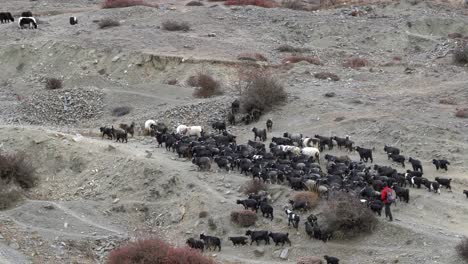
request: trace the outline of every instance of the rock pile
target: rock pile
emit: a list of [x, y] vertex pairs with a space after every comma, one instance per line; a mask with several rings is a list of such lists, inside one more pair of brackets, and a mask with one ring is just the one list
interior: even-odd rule
[[103, 92], [97, 89], [89, 87], [58, 90], [39, 90], [32, 93], [30, 97], [26, 98], [22, 102], [19, 107], [20, 118], [22, 122], [26, 122], [32, 124], [68, 125], [78, 123], [83, 120], [88, 120], [100, 116], [103, 112], [104, 103], [103, 102]]

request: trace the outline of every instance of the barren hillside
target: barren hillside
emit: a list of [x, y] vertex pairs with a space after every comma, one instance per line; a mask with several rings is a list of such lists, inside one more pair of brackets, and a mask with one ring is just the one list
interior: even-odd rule
[[[22, 11], [31, 10], [36, 16], [39, 28], [19, 30], [17, 22], [1, 24], [0, 65], [0, 153], [24, 152], [39, 177], [38, 185], [22, 193], [22, 198], [9, 208], [0, 212], [0, 263], [105, 263], [109, 251], [128, 240], [144, 237], [159, 237], [178, 246], [184, 246], [186, 239], [205, 232], [222, 238], [223, 251], [203, 253], [222, 263], [294, 263], [302, 256], [338, 256], [342, 263], [464, 263], [453, 249], [462, 236], [468, 236], [468, 200], [462, 192], [468, 189], [468, 119], [454, 116], [457, 109], [468, 107], [468, 75], [466, 66], [453, 64], [451, 51], [468, 37], [468, 21], [461, 7], [422, 1], [387, 1], [383, 3], [305, 11], [277, 8], [226, 6], [221, 2], [202, 1], [205, 6], [185, 6], [187, 1], [157, 1], [159, 8], [140, 6], [101, 10], [100, 1], [10, 0], [2, 4], [2, 11], [10, 11], [17, 18]], [[240, 187], [251, 178], [234, 171], [226, 173], [213, 164], [211, 171], [201, 172], [188, 160], [157, 146], [156, 139], [142, 134], [143, 123], [149, 119], [165, 122], [172, 130], [180, 124], [201, 125], [210, 133], [212, 121], [225, 120], [233, 100], [238, 97], [237, 83], [240, 69], [251, 71], [257, 68], [267, 69], [283, 84], [288, 95], [287, 102], [264, 114], [258, 122], [227, 127], [241, 145], [253, 139], [252, 127], [264, 127], [267, 119], [274, 120], [273, 132], [267, 138], [282, 136], [284, 132], [297, 132], [307, 136], [349, 136], [359, 146], [374, 148], [374, 163], [393, 166], [401, 173], [408, 169], [391, 162], [383, 151], [384, 144], [398, 146], [406, 157], [416, 157], [422, 161], [425, 177], [432, 180], [436, 177], [452, 178], [452, 192], [443, 188], [440, 195], [421, 189], [410, 188], [410, 203], [399, 203], [392, 207], [395, 221], [389, 223], [381, 216], [373, 233], [348, 240], [334, 240], [324, 243], [307, 237], [302, 221], [299, 230], [288, 227], [284, 211], [293, 192], [287, 184], [269, 184], [268, 189], [276, 213], [273, 222], [260, 216], [254, 229], [288, 232], [293, 246], [250, 246], [234, 247], [226, 237], [245, 234], [246, 229], [230, 223], [230, 212], [241, 207], [235, 200], [245, 198]], [[193, 97], [194, 88], [185, 81], [200, 71], [208, 73], [221, 83], [224, 95], [203, 99]], [[137, 123], [137, 133], [125, 144], [100, 138], [99, 128], [133, 122]], [[292, 53], [278, 51], [278, 47], [285, 44], [307, 50], [301, 55], [318, 58], [322, 64], [285, 62]], [[163, 30], [162, 23], [169, 20], [187, 22], [191, 29], [185, 32]], [[366, 66], [353, 69], [342, 65], [351, 57], [359, 57], [369, 61]], [[445, 158], [451, 162], [448, 172], [435, 170], [431, 160]], [[63, 80], [63, 89], [50, 90], [44, 88], [48, 77]], [[255, 62], [238, 59], [239, 54], [260, 53], [268, 60]], [[320, 79], [313, 77], [318, 71], [335, 73], [341, 80]], [[348, 155], [354, 160], [360, 160], [356, 152], [348, 153], [336, 148], [323, 154]], [[114, 19], [121, 25], [101, 29], [99, 23], [104, 19]], [[128, 106], [131, 112], [120, 117], [112, 114], [117, 106]], [[73, 27], [68, 21], [70, 16], [77, 16], [79, 23]], [[310, 213], [323, 213], [320, 206], [313, 211], [301, 214], [303, 220]], [[289, 248], [287, 259], [278, 257], [284, 248]], [[448, 37], [452, 33], [462, 34], [459, 38]], [[199, 217], [202, 211], [208, 212], [208, 217]], [[359, 16], [352, 16], [353, 10], [359, 10]]]

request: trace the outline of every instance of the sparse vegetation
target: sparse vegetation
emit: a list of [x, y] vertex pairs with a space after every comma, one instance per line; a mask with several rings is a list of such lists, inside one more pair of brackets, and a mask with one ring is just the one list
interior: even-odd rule
[[314, 77], [318, 79], [328, 79], [334, 81], [339, 81], [340, 79], [337, 75], [329, 72], [319, 72], [314, 74]]
[[158, 5], [154, 4], [149, 4], [142, 0], [105, 0], [102, 5], [102, 8], [121, 8], [135, 6], [143, 6], [154, 7], [158, 7]]
[[259, 61], [267, 61], [268, 59], [263, 55], [259, 53], [242, 53], [236, 58], [239, 60]]
[[451, 105], [457, 105], [457, 103], [454, 99], [450, 98], [442, 98], [444, 99], [440, 99], [439, 102], [440, 104]]
[[21, 194], [19, 188], [14, 185], [4, 185], [2, 182], [0, 185], [0, 210], [2, 210], [9, 209], [21, 199]]
[[282, 44], [284, 45], [281, 45], [276, 49], [280, 52], [300, 53], [309, 52], [310, 50], [306, 48], [302, 48], [294, 47], [290, 45], [286, 44]]
[[468, 44], [463, 44], [465, 45], [461, 45], [453, 50], [453, 60], [455, 64], [468, 64]]
[[193, 93], [193, 96], [199, 98], [206, 98], [214, 96], [223, 94], [220, 83], [214, 79], [211, 75], [208, 74], [203, 72], [199, 72], [196, 76], [190, 76], [186, 83], [193, 87], [196, 87]]
[[468, 108], [460, 108], [462, 109], [457, 109], [455, 115], [456, 117], [463, 118], [468, 118]]
[[186, 6], [204, 6], [204, 4], [202, 2], [198, 1], [191, 1], [187, 3]]
[[216, 230], [217, 228], [217, 227], [216, 223], [212, 217], [211, 216], [208, 220], [208, 225], [210, 230]]
[[249, 180], [251, 181], [247, 181], [242, 187], [242, 190], [244, 194], [249, 194], [253, 193], [256, 194], [260, 192], [261, 191], [265, 191], [266, 189], [266, 185], [262, 182], [259, 180]]
[[256, 222], [258, 218], [255, 212], [250, 210], [243, 210], [239, 211], [235, 211], [231, 212], [231, 221], [241, 226], [242, 227], [249, 227], [255, 225]]
[[343, 66], [347, 68], [351, 68], [355, 69], [363, 67], [370, 65], [369, 64], [368, 60], [367, 60], [363, 58], [355, 57], [354, 57], [347, 59], [343, 64]]
[[102, 29], [114, 27], [120, 26], [120, 22], [116, 20], [110, 18], [107, 18], [100, 20], [98, 24], [99, 28]]
[[228, 0], [223, 3], [228, 6], [233, 5], [251, 5], [266, 8], [272, 8], [280, 6], [278, 4], [278, 3], [272, 0]]
[[318, 205], [319, 201], [319, 196], [316, 192], [306, 191], [302, 191], [294, 194], [292, 200], [297, 203], [298, 202], [305, 202], [308, 204], [307, 205], [306, 209], [309, 210], [313, 209]]
[[176, 85], [178, 83], [177, 79], [171, 79], [167, 81], [167, 84], [170, 85]]
[[241, 105], [244, 111], [248, 112], [252, 109], [256, 108], [262, 110], [267, 111], [280, 104], [287, 100], [287, 95], [282, 84], [267, 71], [257, 70], [247, 76], [244, 82], [244, 86], [242, 89]]
[[190, 26], [187, 22], [181, 21], [182, 22], [171, 20], [167, 20], [162, 23], [162, 27], [164, 30], [171, 31], [188, 31], [190, 30]]
[[28, 189], [34, 187], [38, 179], [35, 174], [35, 170], [31, 163], [27, 160], [25, 154], [21, 152], [8, 154], [2, 153], [0, 155], [0, 179], [2, 185], [14, 184], [24, 189]]
[[127, 106], [120, 106], [112, 109], [112, 115], [118, 117], [120, 117], [129, 114], [131, 110], [131, 108]]
[[62, 80], [55, 78], [47, 78], [45, 84], [45, 88], [48, 90], [52, 90], [61, 89], [63, 86]]
[[199, 218], [205, 218], [210, 214], [206, 211], [200, 211], [199, 214]]
[[456, 247], [456, 250], [459, 256], [467, 262], [468, 262], [468, 238], [466, 237], [464, 237]]
[[301, 0], [283, 0], [282, 3], [282, 7], [289, 9], [296, 10], [305, 10], [305, 6], [302, 2]]
[[460, 33], [449, 33], [448, 36], [448, 38], [452, 39], [463, 38], [463, 35]]
[[197, 250], [185, 247], [183, 248], [176, 248], [159, 239], [149, 239], [147, 240], [142, 240], [130, 243], [114, 250], [110, 252], [107, 264], [129, 264], [138, 263], [142, 264], [159, 263], [166, 263], [181, 264], [185, 263], [208, 264], [215, 264], [214, 260], [211, 259], [204, 256]]
[[362, 234], [371, 233], [376, 225], [377, 224], [377, 220], [374, 214], [366, 205], [362, 204], [358, 198], [346, 193], [337, 193], [329, 198], [325, 205], [324, 212], [325, 221], [328, 225], [329, 229], [334, 232], [334, 237], [341, 238], [350, 238]]
[[282, 62], [284, 64], [293, 63], [297, 63], [303, 61], [305, 61], [311, 64], [318, 65], [323, 65], [319, 58], [310, 56], [294, 55], [293, 55], [283, 59]]

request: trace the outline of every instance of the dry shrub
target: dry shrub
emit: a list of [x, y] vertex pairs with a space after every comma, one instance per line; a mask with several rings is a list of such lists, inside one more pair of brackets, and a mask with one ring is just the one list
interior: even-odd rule
[[377, 220], [375, 216], [372, 212], [366, 205], [362, 204], [358, 198], [347, 193], [337, 193], [331, 196], [324, 206], [326, 207], [323, 209], [325, 221], [328, 224], [329, 230], [333, 231], [334, 236], [344, 238], [351, 238], [361, 234], [371, 233], [376, 225], [377, 224]]
[[61, 89], [63, 86], [62, 80], [55, 78], [47, 78], [45, 84], [45, 88], [48, 90], [52, 90]]
[[242, 53], [236, 58], [239, 60], [259, 61], [267, 61], [267, 58], [263, 55], [259, 53]]
[[12, 207], [22, 198], [20, 190], [16, 186], [9, 184], [11, 185], [4, 185], [0, 180], [0, 210], [3, 210], [8, 209]]
[[249, 180], [251, 181], [247, 181], [242, 187], [242, 190], [244, 194], [253, 194], [251, 193], [257, 194], [261, 191], [266, 191], [267, 188], [265, 184], [259, 180]]
[[142, 240], [130, 243], [114, 250], [110, 252], [108, 259], [107, 264], [135, 264], [133, 263], [148, 264], [153, 263], [157, 264], [161, 263], [182, 264], [190, 263], [199, 264], [214, 264], [215, 261], [202, 255], [199, 251], [187, 247], [179, 248], [174, 247], [159, 239], [150, 239], [146, 240]]
[[319, 257], [313, 256], [309, 256], [307, 257], [302, 257], [297, 260], [297, 264], [314, 264], [323, 263], [322, 259]]
[[293, 63], [297, 63], [303, 61], [305, 61], [311, 64], [318, 65], [323, 65], [319, 58], [310, 56], [293, 55], [283, 59], [282, 62], [284, 64]]
[[177, 79], [171, 79], [167, 81], [167, 84], [170, 85], [176, 85], [178, 83]]
[[164, 30], [171, 31], [188, 31], [190, 30], [190, 26], [187, 22], [181, 21], [182, 22], [171, 20], [167, 20], [162, 23], [162, 27]]
[[282, 44], [284, 45], [280, 45], [277, 49], [279, 52], [283, 52], [300, 53], [309, 52], [310, 50], [306, 48], [302, 48], [294, 47], [290, 45], [286, 44]]
[[204, 4], [202, 2], [198, 1], [191, 1], [187, 3], [186, 6], [204, 6]]
[[18, 152], [20, 153], [13, 153], [9, 154], [1, 153], [0, 156], [0, 180], [2, 185], [14, 184], [24, 189], [28, 189], [34, 187], [36, 184], [38, 179], [35, 174], [35, 170], [31, 163], [27, 160], [24, 153]]
[[296, 10], [306, 10], [306, 8], [304, 4], [303, 4], [301, 0], [283, 0], [282, 3], [282, 7], [289, 9]]
[[255, 225], [256, 222], [258, 218], [255, 212], [250, 210], [243, 210], [239, 211], [235, 211], [231, 212], [231, 221], [241, 226], [242, 227], [249, 227]]
[[143, 6], [154, 7], [158, 7], [158, 5], [154, 4], [149, 4], [142, 0], [105, 0], [102, 5], [102, 8], [121, 8], [135, 6]]
[[314, 77], [318, 79], [329, 79], [333, 81], [339, 81], [340, 79], [337, 75], [329, 72], [319, 72], [314, 74]]
[[256, 108], [263, 111], [267, 111], [271, 109], [281, 103], [285, 102], [287, 99], [287, 95], [282, 84], [267, 71], [255, 70], [249, 74], [246, 78], [244, 82], [245, 86], [242, 90], [241, 104], [244, 111], [248, 112]]
[[468, 108], [460, 108], [462, 109], [457, 109], [455, 115], [456, 117], [463, 118], [468, 118]]
[[195, 76], [191, 76], [187, 81], [187, 83], [191, 86], [192, 86], [196, 87], [193, 93], [193, 96], [199, 98], [206, 98], [214, 96], [223, 94], [220, 83], [213, 78], [213, 77], [206, 73], [200, 72]]
[[110, 18], [107, 18], [100, 20], [98, 24], [99, 28], [102, 29], [114, 27], [120, 26], [120, 22], [116, 20]]
[[440, 99], [439, 102], [440, 104], [451, 105], [457, 105], [457, 103], [454, 99], [450, 98], [442, 98], [444, 99]]
[[200, 211], [199, 214], [199, 218], [206, 218], [207, 217], [209, 213], [206, 211]]
[[463, 259], [468, 262], [468, 238], [466, 237], [464, 237], [456, 247], [456, 250], [459, 256]]
[[351, 57], [353, 58], [349, 58], [346, 62], [344, 62], [343, 66], [348, 68], [352, 68], [354, 69], [364, 67], [369, 65], [369, 61], [363, 58], [355, 57]]
[[112, 115], [118, 117], [120, 117], [129, 114], [131, 110], [131, 108], [127, 106], [119, 106], [121, 107], [116, 107], [112, 109]]
[[292, 199], [295, 203], [300, 202], [304, 202], [307, 204], [306, 207], [307, 210], [310, 210], [314, 208], [318, 205], [319, 201], [319, 196], [316, 192], [306, 191], [303, 191], [295, 193]]
[[454, 63], [459, 64], [468, 64], [468, 44], [464, 44], [454, 49], [453, 54], [453, 59]]
[[211, 231], [212, 230], [216, 230], [217, 228], [217, 227], [216, 223], [212, 217], [211, 216], [208, 220], [208, 225]]
[[399, 56], [395, 56], [391, 59], [393, 59], [393, 61], [402, 61], [402, 58]]
[[448, 36], [448, 38], [452, 39], [463, 38], [463, 35], [460, 33], [449, 33]]
[[271, 0], [228, 0], [223, 3], [228, 6], [233, 5], [252, 5], [265, 8], [272, 8], [280, 6], [275, 1]]

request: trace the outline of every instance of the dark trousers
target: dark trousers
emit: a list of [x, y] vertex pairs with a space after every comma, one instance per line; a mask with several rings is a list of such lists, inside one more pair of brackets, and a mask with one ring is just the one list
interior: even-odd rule
[[387, 218], [388, 216], [391, 221], [393, 220], [393, 219], [390, 208], [391, 204], [392, 203], [388, 203], [386, 204], [385, 205], [385, 214]]

